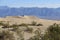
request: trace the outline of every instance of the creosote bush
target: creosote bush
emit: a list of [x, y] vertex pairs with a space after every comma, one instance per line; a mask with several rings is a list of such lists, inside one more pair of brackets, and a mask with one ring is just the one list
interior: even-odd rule
[[35, 35], [29, 39], [27, 40], [41, 40], [41, 30], [39, 28], [34, 32], [35, 34]]
[[43, 24], [38, 24], [35, 26], [43, 26]]
[[11, 28], [18, 28], [20, 26], [16, 24], [14, 24], [9, 27]]
[[32, 24], [29, 25], [34, 26], [43, 26], [43, 24], [39, 23], [38, 22], [38, 25], [36, 21], [32, 21]]
[[54, 24], [49, 26], [46, 31], [43, 35], [41, 34], [40, 30], [36, 30], [35, 32], [35, 36], [34, 36], [27, 40], [60, 40], [60, 25], [55, 23]]
[[24, 31], [31, 33], [33, 32], [33, 28], [29, 27], [26, 27], [28, 28]]
[[28, 26], [28, 24], [23, 23], [18, 26]]
[[0, 40], [15, 40], [15, 38], [13, 34], [15, 33], [8, 31], [10, 30], [2, 30], [4, 31], [0, 32]]
[[0, 25], [4, 26], [1, 28], [9, 28], [10, 27], [9, 22], [10, 21], [6, 22], [8, 23], [0, 22]]
[[46, 33], [44, 35], [43, 40], [60, 40], [60, 28], [59, 24], [54, 23], [53, 25], [49, 26], [49, 28], [48, 28]]
[[34, 20], [31, 25], [36, 26], [36, 24], [37, 24]]
[[15, 28], [14, 26], [13, 31], [15, 32], [17, 32], [15, 33], [19, 36], [19, 40], [24, 40], [24, 36], [23, 38], [24, 34], [24, 31], [23, 31], [18, 27]]

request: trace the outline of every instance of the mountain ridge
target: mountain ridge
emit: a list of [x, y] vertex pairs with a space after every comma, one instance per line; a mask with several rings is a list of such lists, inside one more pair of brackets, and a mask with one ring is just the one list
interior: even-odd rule
[[30, 16], [28, 15], [36, 16], [41, 18], [48, 19], [60, 20], [60, 7], [58, 8], [49, 8], [43, 7], [45, 8], [33, 7], [25, 7], [15, 8], [13, 7], [11, 8], [7, 6], [0, 6], [0, 17], [11, 16], [18, 16], [19, 14], [19, 16], [23, 15], [27, 15]]

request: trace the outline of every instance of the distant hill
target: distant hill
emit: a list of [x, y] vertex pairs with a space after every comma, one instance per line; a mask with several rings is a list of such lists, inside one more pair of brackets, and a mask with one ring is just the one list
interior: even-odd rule
[[16, 8], [12, 8], [5, 6], [0, 6], [0, 17], [8, 16], [12, 16], [25, 15], [33, 15], [41, 18], [48, 19], [53, 19], [60, 20], [60, 8], [43, 8], [33, 7], [29, 8], [25, 7]]

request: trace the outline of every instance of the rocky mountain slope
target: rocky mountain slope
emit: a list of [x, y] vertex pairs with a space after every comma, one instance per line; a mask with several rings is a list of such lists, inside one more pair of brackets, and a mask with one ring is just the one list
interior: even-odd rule
[[29, 8], [25, 7], [15, 8], [11, 8], [7, 6], [0, 6], [0, 17], [4, 17], [8, 15], [8, 16], [12, 16], [25, 15], [33, 15], [41, 18], [50, 19], [54, 19], [59, 20], [60, 18], [60, 8], [43, 8], [33, 7]]

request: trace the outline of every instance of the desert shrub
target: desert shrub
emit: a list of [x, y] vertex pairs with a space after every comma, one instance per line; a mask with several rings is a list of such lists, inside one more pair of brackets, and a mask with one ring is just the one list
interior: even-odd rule
[[35, 26], [43, 26], [43, 24], [38, 24]]
[[27, 28], [28, 24], [23, 23], [18, 26], [26, 26]]
[[41, 40], [41, 30], [39, 28], [34, 32], [35, 34], [35, 35], [29, 39], [27, 40]]
[[23, 34], [24, 36], [24, 31], [22, 30], [18, 27], [15, 28], [13, 28], [13, 31], [16, 32], [19, 37], [19, 40], [24, 40]]
[[15, 37], [12, 35], [15, 33], [8, 31], [10, 30], [2, 30], [4, 31], [0, 32], [0, 39], [3, 40], [15, 40]]
[[0, 25], [4, 25], [2, 21], [0, 21]]
[[9, 24], [4, 24], [2, 28], [9, 28], [10, 27]]
[[3, 26], [2, 28], [8, 28], [10, 27], [9, 22], [5, 23], [2, 23], [2, 27]]
[[16, 28], [20, 26], [16, 24], [15, 24], [14, 24], [9, 27], [11, 28]]
[[46, 31], [43, 37], [42, 40], [60, 40], [60, 28], [59, 24], [54, 23], [53, 25], [49, 26], [49, 28], [47, 28], [47, 33]]
[[33, 26], [37, 26], [35, 25], [37, 24], [34, 20], [31, 25]]
[[39, 23], [38, 25], [37, 22], [33, 21], [32, 24], [29, 25], [34, 26], [42, 26], [44, 25]]
[[28, 28], [24, 31], [31, 33], [33, 32], [33, 28], [29, 27], [26, 27]]
[[23, 31], [30, 32], [30, 34], [33, 30], [33, 28], [29, 27], [28, 26], [30, 25], [23, 23], [21, 24], [20, 25], [20, 26], [25, 27], [26, 27], [26, 30]]

